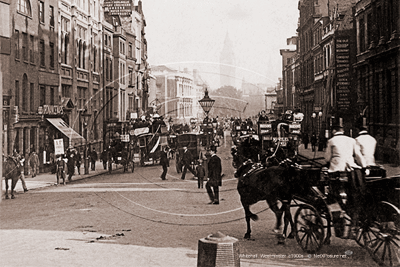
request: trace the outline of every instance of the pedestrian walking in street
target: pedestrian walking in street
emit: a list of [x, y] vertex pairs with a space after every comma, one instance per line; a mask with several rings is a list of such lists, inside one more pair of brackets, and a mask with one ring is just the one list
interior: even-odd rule
[[80, 170], [82, 159], [81, 155], [78, 148], [75, 148], [76, 154], [76, 166], [79, 176], [80, 174]]
[[90, 155], [91, 167], [92, 170], [95, 171], [95, 164], [98, 158], [97, 152], [96, 151], [94, 147], [93, 150]]
[[311, 138], [310, 142], [311, 140], [312, 151], [314, 152], [316, 148], [317, 141], [317, 137], [315, 133], [313, 133], [311, 137]]
[[196, 167], [196, 175], [198, 179], [198, 188], [203, 188], [203, 184], [205, 175], [205, 169], [203, 165], [203, 160], [201, 159], [199, 159], [199, 163]]
[[60, 183], [60, 178], [62, 178], [64, 186], [66, 183], [65, 184], [66, 175], [65, 171], [67, 168], [67, 160], [66, 156], [62, 155], [58, 155], [56, 162], [56, 184], [54, 185], [59, 185]]
[[50, 161], [51, 173], [54, 174], [56, 173], [56, 167], [57, 169], [56, 163], [56, 159], [57, 159], [55, 154], [53, 153], [55, 152], [50, 152], [49, 157], [50, 157]]
[[160, 151], [160, 164], [162, 165], [163, 171], [161, 175], [161, 179], [163, 180], [167, 180], [166, 177], [169, 165], [169, 158], [168, 160], [167, 153], [168, 149], [166, 146], [164, 149]]
[[196, 175], [194, 170], [192, 169], [190, 165], [192, 161], [192, 157], [190, 152], [188, 151], [187, 147], [183, 147], [183, 151], [182, 160], [181, 160], [183, 165], [183, 169], [181, 179], [184, 181], [187, 170], [189, 170], [194, 176]]
[[69, 146], [69, 147], [66, 152], [67, 163], [68, 177], [68, 181], [70, 181], [72, 180], [72, 176], [74, 175], [76, 155], [76, 152], [72, 146]]
[[308, 149], [309, 139], [309, 137], [308, 133], [304, 133], [303, 138], [303, 142], [305, 150], [306, 149]]
[[206, 184], [206, 189], [211, 202], [209, 204], [219, 205], [219, 186], [222, 186], [222, 178], [221, 173], [222, 171], [221, 160], [216, 154], [216, 153], [215, 149], [210, 151], [211, 155], [211, 156], [208, 163], [208, 175], [209, 179], [207, 183]]
[[17, 163], [17, 168], [19, 169], [20, 175], [19, 179], [21, 180], [22, 186], [24, 190], [24, 192], [27, 192], [28, 190], [26, 185], [24, 173], [24, 169], [25, 159], [22, 153], [23, 152], [19, 153], [15, 150], [14, 149], [13, 156]]
[[103, 165], [104, 170], [108, 169], [107, 168], [108, 154], [108, 152], [105, 148], [101, 154], [100, 159]]
[[34, 151], [33, 151], [30, 156], [29, 159], [29, 163], [31, 167], [32, 174], [32, 178], [36, 177], [37, 174], [39, 174], [39, 158], [36, 152]]

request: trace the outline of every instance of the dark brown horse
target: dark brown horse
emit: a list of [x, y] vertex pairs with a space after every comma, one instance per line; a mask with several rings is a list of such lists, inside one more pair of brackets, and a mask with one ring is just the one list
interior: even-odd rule
[[9, 156], [3, 156], [3, 174], [2, 174], [5, 178], [6, 191], [5, 194], [5, 199], [9, 199], [8, 192], [9, 185], [7, 180], [11, 180], [11, 198], [13, 199], [15, 198], [14, 194], [14, 190], [17, 183], [20, 177], [21, 173], [20, 174], [19, 164], [17, 160]]
[[[288, 237], [294, 237], [294, 225], [290, 211], [290, 204], [292, 196], [291, 180], [296, 174], [293, 168], [284, 162], [283, 165], [268, 167], [269, 168], [264, 167], [260, 164], [254, 164], [250, 161], [248, 161], [238, 168], [238, 169], [235, 173], [235, 177], [239, 178], [237, 187], [242, 205], [245, 211], [245, 217], [247, 225], [247, 231], [244, 238], [249, 239], [251, 238], [251, 234], [250, 219], [254, 220], [258, 220], [258, 216], [250, 211], [250, 206], [265, 199], [268, 204], [269, 208], [273, 211], [276, 217], [276, 224], [274, 230], [277, 234], [282, 224], [282, 216], [284, 213], [285, 223], [284, 234], [286, 234], [287, 223], [290, 223], [292, 231]], [[279, 202], [281, 202], [281, 207], [279, 207]]]

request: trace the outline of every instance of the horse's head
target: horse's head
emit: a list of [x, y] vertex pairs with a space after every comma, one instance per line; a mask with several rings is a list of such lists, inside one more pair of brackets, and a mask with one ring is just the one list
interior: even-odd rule
[[237, 169], [234, 173], [234, 177], [237, 178], [241, 177], [243, 175], [249, 171], [251, 169], [253, 165], [253, 161], [250, 159], [248, 159], [248, 160], [242, 163]]

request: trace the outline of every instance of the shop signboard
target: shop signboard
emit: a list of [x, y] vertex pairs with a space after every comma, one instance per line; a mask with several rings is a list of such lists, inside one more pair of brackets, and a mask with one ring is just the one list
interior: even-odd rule
[[54, 147], [55, 155], [63, 155], [64, 153], [64, 146], [63, 139], [54, 139]]
[[130, 16], [132, 12], [132, 1], [130, 0], [106, 0], [103, 5], [104, 9], [104, 11], [109, 13], [109, 15], [114, 16]]
[[337, 75], [336, 73], [337, 83], [336, 91], [337, 97], [337, 106], [338, 110], [345, 111], [350, 107], [350, 46], [348, 37], [338, 37], [336, 40], [336, 67]]

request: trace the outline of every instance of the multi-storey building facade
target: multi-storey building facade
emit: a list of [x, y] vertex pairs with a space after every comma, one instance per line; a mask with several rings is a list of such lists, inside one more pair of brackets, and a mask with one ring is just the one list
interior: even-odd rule
[[[50, 160], [50, 156], [54, 151], [54, 139], [63, 139], [65, 148], [70, 144], [82, 150], [88, 145], [95, 146], [97, 151], [101, 151], [103, 138], [103, 121], [112, 118], [122, 121], [127, 119], [128, 110], [146, 111], [147, 107], [146, 77], [147, 73], [147, 47], [144, 35], [145, 22], [140, 0], [133, 8], [132, 16], [135, 31], [125, 31], [118, 17], [112, 17], [108, 20], [103, 11], [102, 2], [95, 0], [84, 1], [74, 0], [46, 0], [35, 2], [31, 0], [11, 1], [3, 8], [1, 34], [9, 34], [10, 50], [1, 45], [1, 66], [5, 79], [2, 79], [4, 104], [3, 115], [3, 153], [10, 154], [14, 149], [22, 153], [27, 157], [31, 151], [39, 152], [41, 169], [46, 171]], [[137, 97], [136, 101], [130, 101], [129, 96]]]
[[299, 72], [294, 75], [299, 78], [295, 82], [296, 89], [299, 93], [300, 108], [305, 115], [305, 128], [321, 136], [327, 136], [326, 132], [329, 128], [332, 119], [336, 117], [342, 117], [348, 131], [351, 127], [357, 112], [354, 106], [355, 97], [351, 78], [352, 68], [351, 64], [354, 60], [354, 51], [352, 50], [354, 39], [351, 9], [355, 1], [336, 1], [335, 6], [329, 1], [320, 1], [300, 0], [299, 5], [300, 14], [298, 32], [298, 58], [296, 62]]
[[161, 106], [158, 114], [166, 118], [172, 118], [174, 122], [181, 123], [189, 123], [190, 118], [196, 117], [199, 114], [194, 114], [195, 101], [198, 101], [198, 88], [194, 86], [193, 75], [187, 72], [181, 72], [170, 69], [164, 66], [152, 66], [152, 75], [154, 75], [156, 79], [156, 84], [157, 98]]
[[354, 12], [355, 24], [357, 40], [356, 51], [357, 51], [356, 62], [354, 66], [356, 77], [356, 88], [358, 95], [358, 106], [367, 118], [367, 123], [372, 134], [378, 138], [378, 152], [383, 150], [388, 153], [378, 153], [378, 158], [389, 160], [398, 164], [399, 162], [400, 138], [400, 81], [399, 83], [400, 71], [399, 65], [400, 59], [400, 2], [388, 0], [361, 0], [355, 5]]
[[283, 49], [279, 50], [282, 57], [282, 75], [283, 97], [283, 104], [286, 109], [293, 110], [296, 108], [295, 87], [294, 82], [296, 62], [297, 51], [296, 49], [297, 37], [292, 37], [287, 39], [288, 48]]
[[8, 15], [10, 19], [9, 24], [5, 24], [1, 27], [7, 27], [11, 34], [11, 47], [9, 61], [1, 64], [8, 64], [9, 68], [2, 74], [8, 77], [4, 84], [3, 96], [5, 105], [3, 121], [4, 125], [3, 132], [3, 154], [10, 154], [14, 149], [27, 157], [30, 152], [34, 151], [43, 153], [47, 148], [47, 139], [59, 136], [48, 131], [47, 117], [64, 116], [61, 101], [58, 94], [59, 86], [58, 41], [59, 28], [57, 23], [58, 1], [53, 0], [33, 2], [28, 0], [20, 1], [11, 1]]

